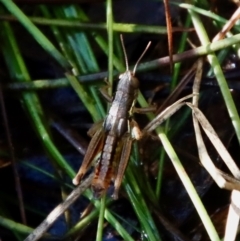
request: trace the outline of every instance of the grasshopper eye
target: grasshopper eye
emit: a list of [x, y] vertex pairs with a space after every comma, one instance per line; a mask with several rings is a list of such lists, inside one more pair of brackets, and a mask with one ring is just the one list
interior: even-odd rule
[[119, 79], [122, 79], [124, 75], [125, 74], [120, 74], [119, 77]]
[[133, 76], [131, 76], [131, 84], [134, 88], [138, 88], [139, 86], [139, 82], [137, 78]]

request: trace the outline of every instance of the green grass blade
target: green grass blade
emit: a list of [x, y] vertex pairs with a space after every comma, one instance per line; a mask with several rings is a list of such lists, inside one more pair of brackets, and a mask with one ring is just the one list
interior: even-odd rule
[[13, 220], [0, 216], [0, 224], [1, 226], [11, 230], [14, 230], [20, 233], [27, 234], [31, 233], [33, 230], [33, 229], [24, 225], [20, 223], [14, 222]]
[[17, 5], [10, 0], [0, 0], [5, 7], [16, 17], [35, 39], [46, 51], [58, 61], [60, 65], [66, 69], [69, 69], [70, 67], [69, 63], [66, 60], [62, 55], [46, 37], [42, 33], [29, 19], [17, 6]]
[[207, 231], [209, 236], [212, 241], [220, 241], [220, 239], [216, 231], [215, 227], [214, 227], [210, 218], [206, 211], [206, 210], [199, 197], [192, 183], [182, 165], [173, 148], [167, 137], [163, 131], [159, 131], [158, 135], [162, 143], [165, 150], [172, 162], [182, 182], [192, 201], [202, 221], [204, 226]]
[[[238, 139], [239, 145], [240, 143], [240, 121], [238, 113], [235, 105], [230, 91], [226, 80], [218, 60], [214, 52], [209, 51], [207, 57], [215, 75], [220, 89], [224, 99], [230, 117]], [[189, 9], [189, 12], [192, 18], [192, 21], [195, 27], [197, 33], [200, 40], [203, 45], [208, 45], [210, 42], [206, 31], [200, 19], [197, 14], [193, 11]]]
[[103, 234], [104, 222], [104, 217], [106, 206], [106, 193], [101, 197], [100, 210], [98, 220], [97, 232], [96, 241], [102, 241]]
[[[108, 80], [110, 84], [110, 86], [113, 86], [113, 19], [112, 4], [112, 0], [107, 0], [106, 13], [107, 25], [108, 43]], [[112, 88], [109, 88], [109, 92], [108, 90], [109, 95], [112, 95]]]
[[[46, 125], [46, 120], [44, 120], [44, 114], [39, 100], [37, 96], [34, 92], [22, 92], [22, 98], [25, 106], [27, 110], [36, 132], [43, 145], [46, 149], [48, 153], [65, 172], [71, 177], [73, 177], [75, 173], [62, 156], [57, 149], [52, 141], [50, 136], [48, 132], [48, 128]], [[2, 35], [1, 35], [3, 46], [2, 44], [2, 49], [7, 65], [10, 74], [13, 79], [17, 81], [30, 81], [30, 77], [17, 45], [14, 35], [8, 23], [2, 23]]]

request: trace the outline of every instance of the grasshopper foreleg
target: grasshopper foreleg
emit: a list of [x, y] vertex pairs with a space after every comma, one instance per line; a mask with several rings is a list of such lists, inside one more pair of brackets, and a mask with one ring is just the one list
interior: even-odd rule
[[99, 90], [101, 94], [107, 102], [111, 103], [113, 101], [113, 97], [108, 94], [107, 89], [109, 88], [108, 84], [107, 86], [101, 87]]

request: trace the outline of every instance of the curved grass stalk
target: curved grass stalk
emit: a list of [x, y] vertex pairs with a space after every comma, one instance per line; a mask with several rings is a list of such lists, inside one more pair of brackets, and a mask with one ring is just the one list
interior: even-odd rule
[[[230, 117], [238, 139], [239, 145], [240, 143], [240, 121], [238, 113], [231, 94], [229, 88], [222, 70], [217, 58], [214, 52], [209, 51], [208, 55], [207, 56], [208, 60], [212, 67], [213, 71], [215, 75], [225, 102]], [[203, 25], [197, 14], [191, 10], [189, 10], [189, 12], [192, 18], [192, 21], [196, 29], [196, 31], [200, 40], [203, 45], [208, 45], [210, 41]]]
[[[48, 132], [48, 128], [46, 125], [46, 120], [44, 120], [44, 114], [40, 103], [38, 98], [36, 94], [32, 92], [25, 92], [21, 94], [25, 106], [27, 110], [33, 124], [35, 130], [39, 138], [46, 150], [49, 156], [53, 158], [53, 159], [57, 164], [60, 167], [71, 177], [73, 177], [75, 173], [62, 156], [52, 141], [50, 134]], [[5, 34], [2, 37], [2, 41], [4, 44], [3, 52], [4, 54], [5, 60], [9, 69], [10, 74], [12, 78], [17, 81], [30, 81], [30, 77], [17, 45], [14, 35], [8, 23], [2, 23], [2, 30]]]

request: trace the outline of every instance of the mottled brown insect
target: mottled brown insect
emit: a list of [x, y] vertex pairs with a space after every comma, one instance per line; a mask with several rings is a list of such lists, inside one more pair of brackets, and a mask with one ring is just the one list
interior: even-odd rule
[[[133, 140], [140, 139], [140, 131], [137, 124], [132, 117], [134, 105], [138, 94], [139, 82], [135, 76], [135, 71], [138, 63], [146, 51], [149, 45], [148, 45], [143, 53], [137, 62], [133, 71], [129, 71], [128, 65], [126, 60], [126, 71], [119, 76], [119, 80], [115, 94], [109, 111], [102, 125], [98, 129], [95, 125], [90, 131], [92, 138], [83, 161], [82, 165], [72, 182], [77, 186], [85, 174], [92, 164], [93, 160], [97, 159], [97, 163], [95, 167], [94, 176], [91, 186], [95, 197], [100, 197], [109, 187], [112, 181], [114, 184], [114, 189], [113, 198], [118, 199], [118, 193], [129, 158]], [[125, 57], [127, 60], [125, 50], [124, 49]]]

